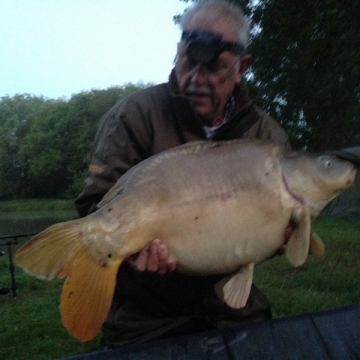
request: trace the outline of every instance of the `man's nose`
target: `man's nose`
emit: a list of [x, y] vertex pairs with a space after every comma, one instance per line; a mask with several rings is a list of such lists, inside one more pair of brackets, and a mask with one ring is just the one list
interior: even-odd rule
[[201, 85], [207, 82], [208, 75], [207, 72], [201, 64], [197, 64], [192, 70], [191, 73], [191, 82], [196, 85]]

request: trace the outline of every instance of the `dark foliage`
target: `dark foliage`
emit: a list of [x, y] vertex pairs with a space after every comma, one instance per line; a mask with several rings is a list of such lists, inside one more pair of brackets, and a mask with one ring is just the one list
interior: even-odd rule
[[128, 95], [145, 87], [145, 85], [138, 85], [128, 84], [121, 87], [112, 87], [105, 90], [93, 90], [73, 95], [68, 101], [61, 99], [55, 100], [32, 96], [27, 94], [1, 98], [0, 103], [0, 199], [29, 198], [74, 197], [79, 193], [91, 158], [92, 145], [100, 118], [108, 110], [118, 101]]

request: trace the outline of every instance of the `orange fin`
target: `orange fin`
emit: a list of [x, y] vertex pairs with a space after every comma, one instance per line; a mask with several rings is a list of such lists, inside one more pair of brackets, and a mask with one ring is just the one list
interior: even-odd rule
[[117, 273], [121, 260], [116, 261], [103, 266], [87, 251], [80, 252], [77, 258], [72, 265], [71, 273], [64, 284], [61, 299], [61, 306], [60, 306], [62, 322], [71, 335], [83, 342], [93, 339], [99, 331], [109, 311], [111, 304], [114, 292]]
[[243, 308], [246, 304], [250, 293], [253, 277], [254, 268], [255, 264], [253, 262], [241, 267], [237, 273], [230, 275], [221, 280], [215, 285], [215, 289], [218, 295], [223, 298], [227, 305], [234, 308]]
[[37, 235], [30, 240], [15, 253], [15, 262], [25, 270], [30, 273], [38, 277], [47, 279], [60, 278], [66, 277], [69, 272], [72, 263], [76, 257], [78, 252], [84, 247], [82, 228], [84, 222], [82, 219], [59, 223], [48, 228]]
[[117, 272], [122, 260], [118, 259], [108, 259], [107, 263], [102, 263], [93, 256], [85, 240], [84, 227], [84, 218], [53, 225], [33, 238], [17, 251], [15, 257], [16, 263], [29, 272], [41, 278], [49, 279], [66, 277], [62, 292], [60, 309], [63, 324], [72, 335], [81, 341], [88, 341], [95, 337], [99, 331], [107, 315], [110, 308], [115, 287]]
[[295, 267], [302, 265], [306, 260], [308, 256], [309, 252], [310, 243], [311, 227], [311, 216], [309, 210], [305, 207], [296, 210], [292, 216], [292, 220], [296, 223], [296, 227], [292, 233], [286, 246], [286, 250], [285, 251], [287, 258], [291, 264]]

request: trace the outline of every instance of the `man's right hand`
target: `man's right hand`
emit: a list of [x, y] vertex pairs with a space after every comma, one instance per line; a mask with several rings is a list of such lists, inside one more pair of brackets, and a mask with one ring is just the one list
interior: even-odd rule
[[139, 253], [133, 255], [127, 259], [137, 271], [147, 271], [156, 273], [161, 274], [165, 274], [170, 271], [174, 271], [176, 268], [176, 261], [171, 257], [169, 253], [168, 248], [165, 244], [161, 243], [161, 239], [154, 239], [151, 243], [147, 244]]

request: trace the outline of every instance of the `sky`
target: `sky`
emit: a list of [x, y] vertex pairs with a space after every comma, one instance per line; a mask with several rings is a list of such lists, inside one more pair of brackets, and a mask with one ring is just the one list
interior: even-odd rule
[[177, 46], [181, 33], [178, 25], [173, 23], [173, 16], [181, 13], [189, 5], [179, 0], [0, 0], [0, 97], [18, 94], [29, 94], [53, 99], [62, 98], [68, 99], [73, 94], [94, 89], [105, 89], [111, 86], [119, 86], [129, 83], [160, 83], [166, 81], [172, 68]]

